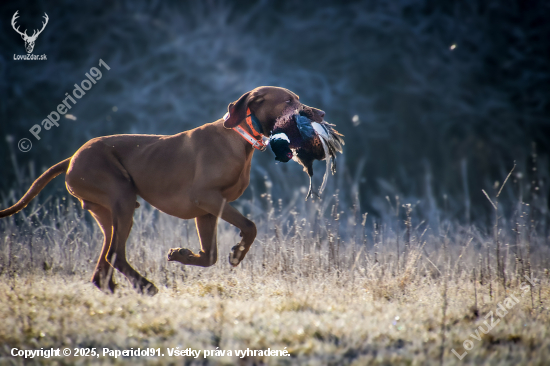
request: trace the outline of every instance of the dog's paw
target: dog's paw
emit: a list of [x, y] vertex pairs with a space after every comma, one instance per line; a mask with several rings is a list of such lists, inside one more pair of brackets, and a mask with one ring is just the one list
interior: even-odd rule
[[99, 289], [105, 292], [107, 292], [114, 293], [117, 286], [117, 285], [114, 281], [113, 277], [112, 272], [107, 272], [107, 274], [103, 274], [100, 270], [95, 272], [92, 278], [92, 283]]
[[244, 257], [244, 253], [245, 247], [241, 245], [235, 245], [231, 250], [229, 256], [229, 263], [234, 267], [238, 266]]
[[155, 296], [159, 291], [157, 287], [152, 283], [146, 279], [145, 278], [141, 278], [134, 283], [134, 288], [141, 294], [151, 296]]
[[171, 248], [168, 253], [167, 258], [168, 261], [177, 261], [183, 263], [187, 263], [189, 259], [189, 258], [194, 256], [194, 253], [188, 249], [184, 248]]
[[153, 284], [151, 283], [147, 285], [142, 289], [142, 293], [143, 293], [149, 296], [155, 296], [159, 291], [157, 287]]

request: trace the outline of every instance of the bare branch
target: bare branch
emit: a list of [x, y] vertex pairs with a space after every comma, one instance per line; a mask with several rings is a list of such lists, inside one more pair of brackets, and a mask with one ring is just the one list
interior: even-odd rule
[[482, 189], [482, 191], [490, 202], [494, 208], [496, 211], [497, 209], [497, 208], [495, 204], [493, 202], [488, 195], [485, 190]]
[[515, 162], [513, 167], [507, 176], [499, 191], [496, 196], [498, 198], [501, 193], [502, 190], [509, 178], [514, 170], [516, 166]]

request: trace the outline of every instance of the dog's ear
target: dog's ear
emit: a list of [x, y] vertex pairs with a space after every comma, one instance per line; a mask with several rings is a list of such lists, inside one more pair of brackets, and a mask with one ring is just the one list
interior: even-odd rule
[[228, 111], [224, 118], [224, 128], [234, 128], [243, 121], [246, 117], [247, 109], [251, 103], [259, 103], [263, 101], [263, 94], [256, 91], [252, 91], [244, 94], [236, 101], [228, 105]]

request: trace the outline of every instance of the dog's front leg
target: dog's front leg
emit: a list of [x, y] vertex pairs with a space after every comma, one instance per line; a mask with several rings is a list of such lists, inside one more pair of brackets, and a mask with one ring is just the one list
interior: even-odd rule
[[200, 253], [196, 254], [186, 248], [171, 248], [168, 257], [168, 261], [177, 261], [183, 264], [190, 265], [194, 265], [204, 267], [208, 267], [216, 263], [217, 259], [217, 223], [218, 219], [217, 215], [208, 214], [199, 216], [195, 219], [201, 247]]
[[[207, 212], [212, 215], [220, 216], [225, 221], [235, 226], [240, 229], [242, 239], [240, 243], [233, 247], [229, 256], [229, 261], [232, 266], [236, 266], [242, 261], [249, 250], [256, 236], [257, 231], [254, 223], [248, 219], [226, 202], [219, 191], [206, 191], [194, 195], [193, 203], [199, 208]], [[188, 261], [195, 261], [189, 258], [189, 255], [194, 255], [192, 252], [186, 249], [175, 248], [170, 250], [168, 256], [168, 260], [172, 260], [179, 261], [185, 264], [196, 264]], [[204, 249], [204, 243], [202, 243], [202, 234], [200, 234], [201, 238], [201, 245]]]

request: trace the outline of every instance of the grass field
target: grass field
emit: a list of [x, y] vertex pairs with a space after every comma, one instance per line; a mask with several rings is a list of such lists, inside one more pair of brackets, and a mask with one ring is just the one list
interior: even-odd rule
[[[261, 202], [241, 207], [257, 223], [259, 234], [251, 252], [238, 268], [232, 269], [226, 259], [230, 247], [239, 241], [237, 230], [223, 222], [219, 224], [220, 261], [210, 269], [187, 267], [165, 260], [169, 247], [199, 247], [193, 223], [169, 217], [144, 204], [135, 212], [135, 223], [127, 246], [131, 263], [158, 286], [161, 292], [154, 298], [137, 294], [117, 272], [118, 290], [114, 295], [102, 293], [89, 282], [99, 252], [100, 231], [71, 198], [48, 202], [43, 206], [35, 203], [16, 216], [0, 221], [0, 308], [0, 364], [49, 364], [54, 360], [61, 364], [201, 364], [281, 365], [446, 364], [521, 364], [544, 365], [550, 357], [548, 239], [530, 227], [528, 214], [513, 222], [502, 219], [496, 239], [489, 230], [442, 221], [437, 231], [422, 223], [413, 227], [414, 210], [405, 212], [406, 221], [396, 220], [381, 223], [359, 213], [351, 214], [353, 208], [341, 210], [337, 197], [326, 197], [321, 203], [296, 201], [284, 206], [265, 194]], [[11, 356], [12, 348], [26, 350], [45, 348], [95, 348], [100, 358], [68, 356], [27, 360]], [[103, 349], [118, 350], [154, 348], [161, 357], [116, 357], [103, 353]], [[235, 356], [235, 350], [287, 350], [290, 356]], [[175, 348], [201, 350], [198, 358], [169, 356], [167, 352]]]

